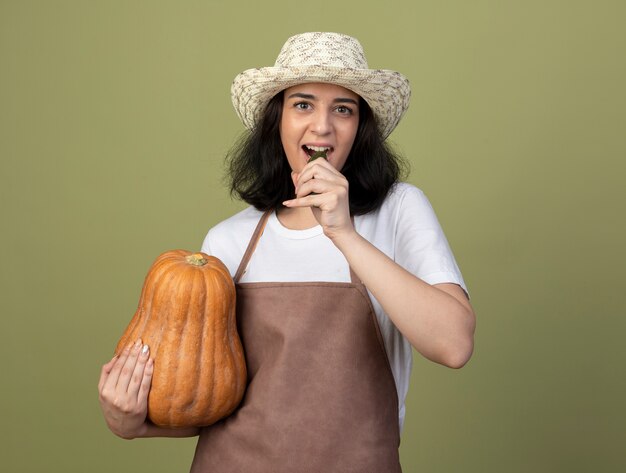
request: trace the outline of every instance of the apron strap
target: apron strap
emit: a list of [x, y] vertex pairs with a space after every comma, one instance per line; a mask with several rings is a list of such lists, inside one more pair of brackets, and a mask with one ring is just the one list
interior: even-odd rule
[[235, 284], [239, 282], [240, 279], [243, 275], [248, 265], [250, 259], [264, 230], [265, 226], [270, 215], [273, 210], [269, 210], [264, 213], [260, 219], [250, 240], [247, 248], [243, 256], [236, 273], [234, 279]]
[[[360, 279], [353, 270], [351, 266], [349, 266], [351, 283], [359, 285], [363, 285], [361, 280]], [[351, 220], [352, 224], [356, 231], [356, 227], [354, 215], [351, 215]]]
[[351, 283], [359, 285], [362, 285], [362, 281], [361, 281], [353, 270], [351, 266], [349, 266]]

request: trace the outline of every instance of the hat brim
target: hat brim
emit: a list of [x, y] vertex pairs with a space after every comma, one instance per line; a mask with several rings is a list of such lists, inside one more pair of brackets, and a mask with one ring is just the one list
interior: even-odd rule
[[382, 138], [385, 139], [394, 129], [408, 108], [410, 97], [410, 88], [408, 80], [401, 74], [395, 71], [379, 69], [353, 69], [316, 65], [318, 66], [280, 67], [270, 67], [249, 69], [236, 76], [231, 87], [231, 96], [234, 108], [245, 126], [250, 129], [254, 128], [270, 99], [279, 92], [292, 86], [304, 83], [330, 83], [342, 86], [356, 93], [366, 101], [374, 113]]

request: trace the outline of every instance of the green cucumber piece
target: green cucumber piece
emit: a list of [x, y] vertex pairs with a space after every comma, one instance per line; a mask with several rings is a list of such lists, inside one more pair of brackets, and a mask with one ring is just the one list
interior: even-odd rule
[[309, 160], [309, 162], [313, 161], [319, 158], [322, 158], [327, 159], [327, 151], [315, 151], [311, 156]]

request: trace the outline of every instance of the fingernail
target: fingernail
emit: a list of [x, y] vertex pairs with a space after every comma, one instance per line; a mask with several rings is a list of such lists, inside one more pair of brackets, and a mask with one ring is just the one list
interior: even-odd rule
[[149, 347], [146, 343], [146, 345], [143, 345], [141, 352], [142, 355], [147, 355], [149, 351]]

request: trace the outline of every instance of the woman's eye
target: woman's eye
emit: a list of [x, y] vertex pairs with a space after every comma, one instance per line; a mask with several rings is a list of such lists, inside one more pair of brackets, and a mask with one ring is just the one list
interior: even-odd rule
[[352, 114], [352, 110], [349, 108], [345, 106], [340, 106], [336, 109], [338, 113], [343, 114]]
[[306, 110], [310, 108], [310, 106], [308, 103], [304, 102], [299, 102], [294, 105], [296, 109]]

